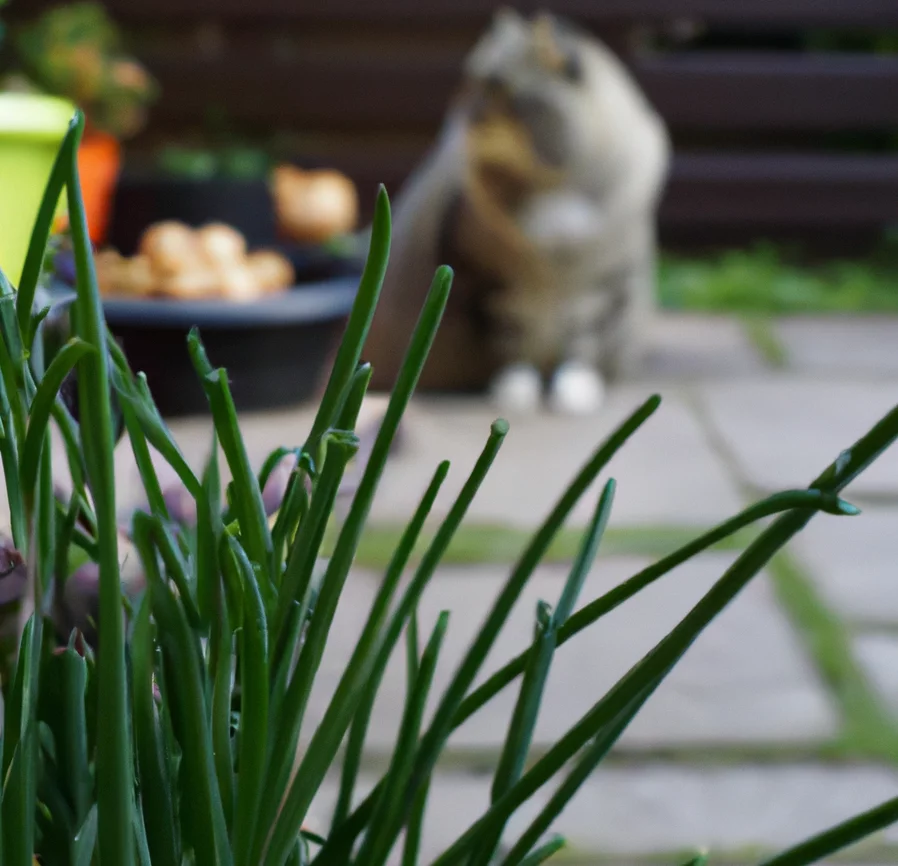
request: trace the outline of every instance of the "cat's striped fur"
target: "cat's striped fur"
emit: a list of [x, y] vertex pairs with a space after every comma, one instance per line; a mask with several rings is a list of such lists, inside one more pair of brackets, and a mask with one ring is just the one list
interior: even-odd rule
[[422, 382], [425, 388], [463, 389], [484, 387], [505, 365], [526, 363], [545, 377], [572, 360], [613, 376], [629, 369], [639, 357], [653, 296], [656, 205], [668, 170], [669, 144], [665, 128], [621, 63], [596, 39], [544, 14], [530, 21], [504, 11], [475, 48], [466, 62], [464, 85], [434, 150], [401, 192], [395, 211], [393, 256], [369, 348], [377, 384], [389, 385], [432, 272], [439, 263], [451, 264], [458, 272], [452, 301]]

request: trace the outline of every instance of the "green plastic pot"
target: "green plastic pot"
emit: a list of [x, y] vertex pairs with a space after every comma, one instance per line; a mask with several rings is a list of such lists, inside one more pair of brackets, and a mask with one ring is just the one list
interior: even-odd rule
[[0, 98], [0, 267], [13, 284], [17, 284], [21, 276], [32, 229], [56, 154], [75, 110], [71, 103], [55, 97], [31, 94], [1, 93]]

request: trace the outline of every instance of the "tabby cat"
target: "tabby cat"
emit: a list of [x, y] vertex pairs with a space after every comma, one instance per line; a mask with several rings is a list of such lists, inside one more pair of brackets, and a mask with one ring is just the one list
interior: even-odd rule
[[622, 64], [602, 42], [547, 13], [528, 19], [504, 9], [466, 60], [462, 86], [449, 111], [435, 148], [409, 179], [395, 203], [393, 255], [366, 354], [375, 367], [375, 386], [389, 387], [396, 373], [403, 348], [436, 265], [447, 263], [457, 271], [447, 314], [421, 381], [422, 389], [477, 390], [489, 387], [503, 409], [530, 410], [539, 406], [546, 391], [551, 406], [565, 412], [593, 412], [602, 404], [605, 378], [628, 372], [640, 358], [654, 291], [656, 206], [668, 171], [669, 145], [665, 127]]

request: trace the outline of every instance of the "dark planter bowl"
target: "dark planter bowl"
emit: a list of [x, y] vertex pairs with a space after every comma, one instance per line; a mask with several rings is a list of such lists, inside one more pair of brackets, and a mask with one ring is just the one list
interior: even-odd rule
[[211, 222], [223, 222], [236, 228], [244, 235], [250, 247], [269, 246], [276, 241], [276, 227], [272, 198], [266, 181], [221, 178], [195, 179], [148, 174], [124, 174], [119, 182], [116, 191], [109, 233], [109, 243], [126, 256], [135, 252], [141, 236], [147, 226], [159, 221], [175, 220], [196, 228]]
[[[208, 413], [208, 403], [189, 358], [186, 341], [190, 327], [198, 326], [211, 363], [227, 369], [236, 408], [241, 411], [264, 410], [299, 404], [314, 396], [349, 313], [360, 278], [362, 262], [351, 257], [336, 255], [324, 248], [277, 243], [272, 200], [266, 181], [214, 178], [205, 180], [132, 173], [122, 176], [116, 194], [109, 243], [125, 256], [133, 254], [146, 227], [161, 220], [177, 220], [194, 227], [221, 221], [241, 231], [249, 248], [277, 248], [291, 260], [296, 273], [296, 288], [250, 304], [207, 301], [104, 299], [104, 311], [110, 331], [119, 340], [133, 370], [144, 372], [160, 412], [167, 417]], [[74, 283], [72, 261], [56, 263], [62, 282]]]
[[238, 411], [258, 411], [300, 404], [315, 396], [351, 307], [358, 285], [357, 277], [338, 277], [327, 281], [302, 285], [285, 293], [248, 304], [220, 302], [146, 301], [106, 299], [103, 306], [110, 331], [120, 342], [133, 370], [144, 372], [160, 413], [166, 417], [207, 414], [207, 400], [187, 352], [187, 335], [192, 326], [198, 327], [212, 365], [227, 368], [232, 395]]

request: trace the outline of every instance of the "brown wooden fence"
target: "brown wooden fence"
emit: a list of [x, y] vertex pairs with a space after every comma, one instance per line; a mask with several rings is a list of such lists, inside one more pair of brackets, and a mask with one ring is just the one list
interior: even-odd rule
[[[828, 240], [869, 235], [898, 219], [898, 154], [881, 145], [898, 128], [898, 56], [813, 51], [805, 47], [804, 38], [811, 29], [876, 32], [898, 27], [897, 0], [521, 0], [513, 4], [523, 11], [546, 7], [589, 26], [623, 55], [672, 129], [678, 153], [662, 213], [662, 232], [671, 241], [743, 239], [761, 235], [809, 234]], [[460, 60], [497, 5], [483, 0], [106, 0], [106, 5], [128, 29], [137, 50], [165, 89], [143, 144], [167, 137], [198, 135], [221, 123], [247, 134], [279, 133], [280, 146], [300, 161], [333, 164], [355, 177], [367, 202], [381, 180], [394, 192], [434, 135], [457, 78]], [[44, 0], [16, 0], [33, 10]]]

